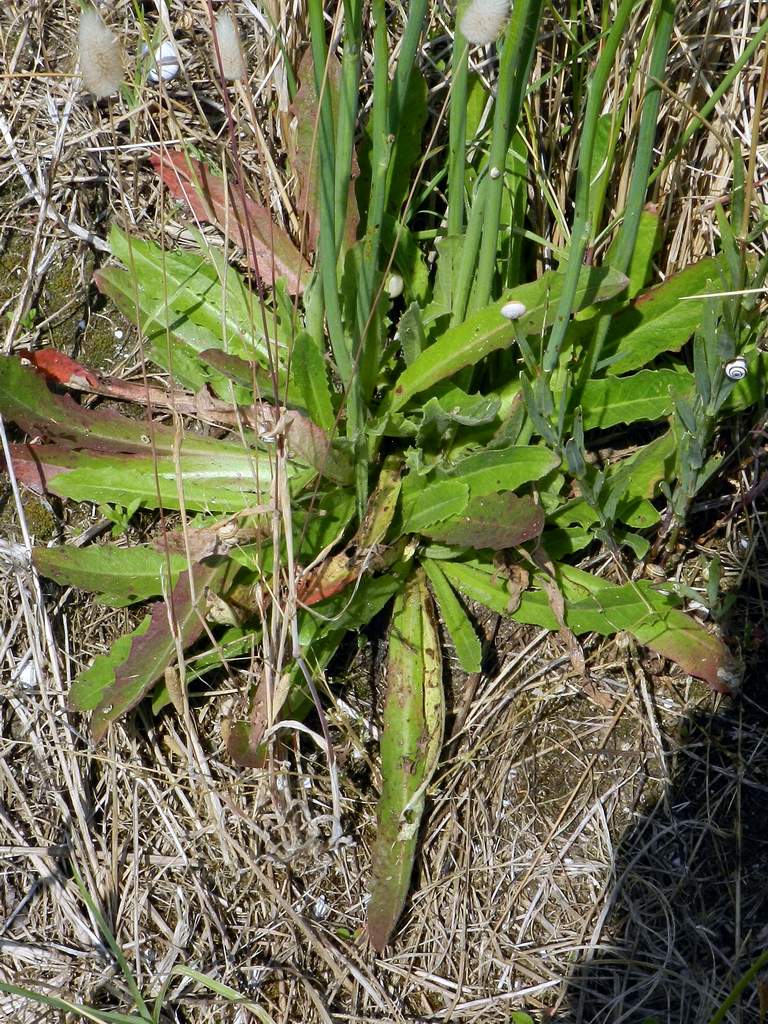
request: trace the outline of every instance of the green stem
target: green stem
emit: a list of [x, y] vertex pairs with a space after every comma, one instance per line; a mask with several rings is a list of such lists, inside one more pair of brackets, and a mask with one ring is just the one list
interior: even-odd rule
[[374, 80], [371, 122], [372, 145], [371, 160], [371, 196], [367, 215], [366, 234], [362, 244], [362, 257], [358, 262], [356, 307], [359, 350], [357, 361], [362, 393], [366, 396], [371, 392], [378, 367], [377, 341], [378, 337], [377, 326], [373, 321], [373, 306], [378, 278], [378, 265], [382, 226], [386, 205], [388, 174], [392, 155], [393, 139], [390, 134], [389, 112], [390, 96], [388, 73], [388, 47], [385, 0], [373, 0], [374, 36]]
[[[649, 81], [644, 100], [638, 133], [638, 139], [632, 175], [622, 222], [615, 247], [610, 258], [610, 266], [624, 274], [629, 268], [637, 237], [642, 212], [646, 197], [662, 92], [656, 83], [663, 79], [675, 16], [676, 0], [662, 0], [649, 67]], [[612, 320], [608, 314], [599, 318], [587, 352], [579, 372], [579, 387], [583, 387], [593, 374]]]
[[740, 977], [727, 997], [715, 1013], [710, 1019], [709, 1024], [722, 1024], [728, 1012], [738, 1001], [745, 990], [768, 965], [768, 950], [765, 950], [757, 957], [744, 974]]
[[336, 237], [334, 191], [335, 169], [336, 165], [331, 98], [327, 80], [327, 52], [322, 0], [307, 0], [316, 89], [319, 100], [318, 166], [320, 194], [320, 215], [319, 258], [326, 317], [332, 350], [339, 375], [345, 386], [349, 388], [353, 374], [352, 357], [343, 332], [336, 274]]
[[[658, 24], [659, 10], [664, 0], [654, 0], [651, 12], [643, 31], [623, 92], [623, 96], [619, 107], [612, 112], [611, 121], [611, 128], [607, 150], [607, 155], [616, 154], [619, 136], [633, 94], [635, 82], [646, 50], [655, 28], [657, 29], [656, 37], [658, 41]], [[606, 194], [611, 175], [607, 172], [600, 175], [597, 190], [597, 198], [592, 205], [592, 236], [597, 236], [602, 220]], [[666, 62], [666, 49], [665, 47], [662, 73]], [[673, 7], [677, 0], [671, 0]], [[642, 119], [640, 131], [642, 134]], [[650, 88], [646, 95], [650, 95]]]
[[[632, 11], [639, 0], [622, 0], [587, 90], [587, 100], [579, 156], [575, 194], [575, 211], [568, 262], [562, 293], [547, 346], [544, 354], [543, 367], [545, 373], [550, 375], [557, 365], [567, 332], [580, 273], [590, 235], [590, 187], [596, 132], [605, 90], [623, 34]], [[561, 422], [563, 417], [563, 406], [561, 405]]]
[[362, 27], [362, 5], [360, 0], [345, 0], [344, 47], [342, 66], [342, 75], [336, 131], [335, 154], [334, 211], [335, 242], [337, 257], [343, 247], [356, 123], [360, 91], [360, 58]]
[[490, 300], [497, 259], [500, 212], [507, 159], [512, 133], [517, 125], [520, 115], [532, 64], [543, 8], [543, 0], [518, 0], [513, 7], [513, 14], [505, 37], [499, 72], [498, 86], [489, 156], [490, 171], [485, 191], [484, 214], [476, 283], [472, 300], [472, 308], [484, 307]]
[[390, 123], [397, 124], [405, 115], [405, 107], [412, 68], [413, 69], [427, 9], [427, 0], [411, 0], [406, 26], [401, 40], [399, 58], [392, 85], [390, 112]]
[[337, 261], [336, 186], [336, 157], [331, 98], [327, 70], [327, 51], [322, 0], [308, 0], [308, 9], [316, 88], [319, 99], [319, 143], [320, 229], [318, 253], [326, 320], [332, 350], [339, 375], [346, 389], [347, 399], [346, 434], [353, 442], [356, 460], [357, 513], [362, 516], [367, 498], [367, 460], [363, 454], [361, 441], [365, 419], [361, 400], [359, 376], [353, 358], [354, 346], [348, 343], [342, 320], [336, 265]]
[[456, 26], [452, 57], [452, 79], [449, 121], [448, 190], [447, 232], [448, 236], [457, 236], [462, 233], [464, 222], [466, 160], [466, 120], [468, 85], [468, 43]]
[[469, 296], [476, 269], [476, 257], [480, 244], [482, 232], [485, 192], [488, 182], [487, 173], [477, 183], [466, 232], [464, 238], [453, 298], [450, 327], [458, 326], [465, 319]]

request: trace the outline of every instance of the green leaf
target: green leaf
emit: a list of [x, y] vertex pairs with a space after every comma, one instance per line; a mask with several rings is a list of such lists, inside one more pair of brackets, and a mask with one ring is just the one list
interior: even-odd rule
[[383, 542], [394, 517], [402, 483], [401, 475], [402, 469], [401, 459], [389, 455], [382, 466], [376, 488], [370, 498], [365, 518], [356, 540], [358, 547], [372, 547]]
[[573, 526], [569, 527], [557, 527], [544, 530], [541, 539], [542, 546], [552, 560], [557, 560], [580, 551], [589, 546], [595, 539], [594, 531], [588, 530], [581, 526]]
[[[239, 462], [232, 459], [216, 461], [211, 458], [183, 457], [177, 462], [168, 458], [154, 459], [150, 456], [97, 456], [79, 452], [74, 455], [80, 466], [60, 473], [49, 483], [51, 493], [77, 501], [118, 504], [127, 506], [136, 500], [151, 508], [181, 509], [180, 486], [184, 497], [183, 505], [190, 511], [239, 512], [245, 507], [262, 505], [269, 492], [273, 468], [267, 454], [241, 452]], [[306, 482], [316, 474], [308, 470], [303, 474], [295, 473], [296, 482]]]
[[[96, 594], [99, 600], [116, 607], [122, 607], [170, 591], [178, 579], [179, 574], [187, 569], [186, 557], [176, 554], [166, 555], [153, 548], [142, 546], [123, 547], [108, 544], [77, 549], [72, 545], [63, 545], [51, 548], [37, 547], [32, 551], [33, 562], [40, 573], [63, 586], [72, 586]], [[168, 568], [172, 574], [168, 581]]]
[[427, 528], [460, 512], [466, 507], [469, 496], [468, 487], [463, 482], [456, 480], [446, 480], [430, 484], [420, 490], [406, 486], [414, 480], [412, 474], [403, 482], [402, 505], [402, 533], [421, 533]]
[[613, 111], [602, 115], [597, 118], [592, 157], [592, 176], [589, 184], [591, 200], [594, 207], [592, 231], [593, 235], [597, 235], [599, 228], [599, 213], [602, 207], [601, 199], [604, 194], [607, 176], [613, 169], [613, 153], [610, 146], [614, 116]]
[[500, 400], [494, 396], [470, 395], [458, 388], [438, 386], [439, 394], [430, 398], [422, 408], [422, 420], [417, 437], [418, 443], [422, 447], [431, 443], [439, 445], [454, 433], [459, 426], [472, 427], [482, 426], [491, 422], [496, 418], [500, 405]]
[[544, 525], [544, 511], [530, 496], [520, 497], [511, 492], [500, 492], [470, 499], [462, 513], [438, 524], [423, 528], [423, 532], [438, 542], [463, 549], [468, 548], [502, 550], [515, 547], [540, 535]]
[[166, 667], [174, 662], [179, 648], [187, 649], [204, 633], [203, 616], [208, 589], [218, 590], [233, 565], [228, 559], [213, 557], [199, 562], [189, 571], [182, 573], [169, 598], [170, 609], [166, 602], [157, 602], [151, 613], [133, 633], [116, 641], [108, 655], [98, 657], [93, 666], [76, 679], [69, 696], [70, 707], [79, 711], [93, 710], [90, 729], [95, 742], [103, 737], [110, 723], [137, 705], [163, 674]]
[[693, 375], [684, 371], [657, 369], [646, 370], [624, 377], [609, 376], [605, 378], [588, 381], [579, 400], [583, 410], [585, 429], [605, 428], [618, 424], [628, 424], [642, 420], [654, 420], [669, 416], [673, 412], [676, 397], [692, 394], [694, 387]]
[[303, 404], [311, 420], [326, 431], [332, 431], [335, 419], [328, 380], [326, 363], [319, 347], [305, 331], [299, 331], [295, 339], [291, 360], [291, 373], [302, 398]]
[[403, 278], [404, 284], [404, 294], [406, 301], [413, 298], [421, 308], [425, 305], [430, 283], [430, 274], [418, 242], [410, 230], [402, 222], [385, 213], [382, 225], [382, 245], [387, 252], [394, 250], [394, 267]]
[[422, 564], [431, 585], [440, 614], [456, 651], [457, 656], [462, 667], [466, 672], [475, 673], [481, 671], [482, 649], [479, 639], [469, 618], [442, 571], [439, 563], [426, 558]]
[[422, 318], [425, 327], [432, 325], [443, 317], [450, 315], [453, 307], [453, 298], [464, 242], [464, 235], [449, 235], [435, 241], [435, 248], [438, 255], [432, 301], [423, 311]]
[[662, 284], [639, 296], [631, 306], [614, 317], [606, 338], [598, 368], [609, 368], [612, 374], [618, 375], [643, 366], [662, 353], [678, 351], [693, 334], [703, 317], [706, 298], [688, 298], [722, 290], [719, 271], [720, 263], [717, 258], [706, 258], [677, 273]]
[[349, 593], [340, 593], [310, 608], [301, 620], [300, 639], [302, 646], [312, 642], [312, 651], [315, 652], [317, 643], [330, 645], [330, 657], [347, 632], [359, 630], [384, 608], [391, 598], [401, 590], [403, 585], [402, 567], [396, 566], [387, 575], [362, 577], [351, 598]]
[[[684, 671], [707, 681], [712, 688], [721, 692], [728, 692], [730, 655], [724, 645], [698, 622], [678, 609], [675, 598], [652, 587], [646, 580], [617, 586], [575, 568], [562, 564], [556, 566], [557, 582], [565, 598], [565, 624], [578, 635], [589, 631], [608, 636], [625, 629], [640, 642], [680, 665]], [[509, 614], [506, 610], [507, 595], [492, 566], [472, 563], [443, 563], [444, 574], [463, 593], [502, 614]], [[525, 593], [512, 615], [515, 620], [553, 630], [560, 628], [544, 589]]]
[[470, 599], [478, 602], [500, 615], [509, 615], [510, 596], [505, 583], [500, 574], [490, 566], [473, 560], [460, 562], [446, 561], [441, 563], [444, 574], [453, 586]]
[[[458, 372], [465, 367], [473, 366], [493, 351], [507, 348], [514, 342], [516, 330], [523, 334], [540, 334], [544, 327], [552, 323], [564, 278], [563, 271], [545, 273], [539, 280], [513, 289], [506, 294], [503, 300], [472, 314], [461, 324], [448, 330], [403, 371], [393, 390], [392, 412], [401, 409], [413, 396]], [[606, 268], [583, 268], [574, 301], [574, 310], [583, 308], [618, 293], [626, 286], [626, 277]], [[511, 300], [522, 302], [528, 311], [514, 325], [500, 314], [501, 308]]]
[[0, 982], [0, 992], [17, 997], [21, 997], [39, 1005], [53, 1008], [64, 1014], [70, 1015], [74, 1014], [83, 1019], [101, 1024], [148, 1024], [148, 1018], [143, 1015], [125, 1014], [119, 1011], [100, 1010], [58, 997], [49, 995], [16, 985]]
[[474, 72], [468, 72], [467, 77], [467, 99], [465, 133], [466, 143], [472, 143], [479, 131], [485, 110], [488, 104], [488, 93], [482, 78]]
[[368, 911], [368, 932], [372, 944], [380, 953], [388, 942], [403, 908], [409, 888], [426, 791], [437, 765], [443, 739], [445, 712], [439, 642], [430, 595], [422, 572], [418, 570], [408, 581], [402, 593], [395, 599], [387, 663], [387, 685], [380, 745], [381, 753], [382, 790], [377, 809], [377, 834], [373, 850], [373, 862]]
[[[658, 486], [661, 481], [670, 479], [674, 471], [676, 448], [676, 443], [671, 430], [642, 446], [636, 454], [622, 461], [608, 471], [606, 476], [609, 493], [619, 487], [624, 498], [619, 508], [626, 502], [635, 499], [649, 499], [658, 496]], [[628, 525], [637, 526], [650, 525], [624, 518]]]
[[424, 349], [426, 344], [424, 328], [422, 323], [420, 307], [417, 302], [412, 302], [404, 311], [398, 323], [398, 335], [406, 365], [411, 365]]
[[428, 85], [417, 67], [411, 67], [404, 102], [407, 115], [396, 125], [394, 149], [389, 166], [389, 187], [387, 201], [387, 209], [395, 215], [399, 215], [411, 185], [413, 168], [423, 154], [422, 135], [428, 112]]
[[[138, 324], [151, 342], [158, 340], [157, 351], [162, 355], [168, 335], [184, 342], [197, 352], [210, 348], [217, 348], [246, 359], [254, 359], [266, 368], [271, 365], [258, 299], [249, 291], [235, 269], [227, 266], [226, 288], [222, 286], [218, 268], [200, 253], [181, 250], [165, 251], [151, 241], [128, 235], [113, 226], [109, 238], [110, 249], [127, 269], [108, 268], [94, 274], [94, 281], [102, 292], [109, 295], [130, 321]], [[278, 362], [282, 366], [287, 352], [279, 349]], [[273, 340], [271, 358], [275, 359], [276, 347]]]
[[[648, 206], [641, 213], [634, 247], [628, 271], [629, 285], [627, 294], [629, 299], [634, 299], [651, 278], [653, 271], [653, 258], [660, 245], [660, 217], [655, 208]], [[610, 251], [605, 262], [611, 263], [611, 256]]]
[[475, 498], [498, 492], [516, 490], [525, 483], [542, 479], [561, 463], [558, 456], [542, 446], [530, 446], [520, 445], [497, 449], [484, 449], [457, 461], [453, 465], [436, 470], [437, 479], [459, 480], [468, 486], [471, 497]]
[[80, 673], [73, 683], [69, 696], [69, 704], [75, 711], [86, 712], [91, 711], [98, 706], [103, 695], [113, 683], [116, 669], [125, 662], [130, 652], [134, 640], [145, 635], [152, 620], [152, 615], [146, 615], [134, 630], [116, 639], [112, 644], [107, 655], [97, 655], [89, 669]]

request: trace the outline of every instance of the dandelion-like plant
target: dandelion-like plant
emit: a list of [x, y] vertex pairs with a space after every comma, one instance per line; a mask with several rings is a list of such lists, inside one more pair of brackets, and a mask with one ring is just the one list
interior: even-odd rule
[[106, 25], [96, 10], [91, 7], [81, 12], [78, 37], [80, 70], [86, 90], [100, 99], [118, 92], [123, 80], [123, 73], [120, 47], [118, 38]]

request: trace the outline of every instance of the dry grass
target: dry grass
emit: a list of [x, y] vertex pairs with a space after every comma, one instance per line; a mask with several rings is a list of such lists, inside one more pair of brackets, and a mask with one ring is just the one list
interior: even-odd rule
[[[175, 964], [193, 967], [253, 998], [278, 1021], [507, 1021], [519, 1007], [569, 1023], [634, 1020], [706, 1021], [766, 938], [766, 703], [758, 664], [740, 700], [722, 703], [641, 653], [616, 643], [587, 646], [590, 687], [569, 676], [567, 660], [552, 637], [507, 625], [496, 639], [497, 668], [480, 679], [467, 715], [436, 779], [410, 907], [388, 957], [374, 958], [362, 933], [376, 782], [373, 665], [352, 663], [356, 684], [326, 698], [340, 756], [346, 843], [331, 850], [328, 825], [331, 797], [325, 760], [294, 736], [284, 759], [263, 775], [234, 768], [223, 753], [219, 722], [238, 695], [237, 678], [193, 705], [185, 722], [168, 712], [155, 719], [142, 710], [94, 751], [65, 703], [70, 678], [125, 627], [127, 616], [42, 585], [28, 569], [17, 511], [0, 555], [3, 578], [0, 649], [0, 978], [106, 1007], [128, 1006], [125, 984], [71, 878], [76, 865], [148, 995], [155, 994]], [[181, 38], [183, 75], [166, 95], [147, 90], [127, 109], [118, 101], [97, 108], [77, 93], [71, 74], [77, 13], [74, 2], [11, 3], [0, 10], [3, 76], [0, 80], [0, 225], [4, 248], [22, 239], [21, 273], [0, 294], [7, 321], [5, 350], [51, 340], [78, 356], [109, 313], [88, 290], [92, 245], [99, 254], [110, 219], [176, 245], [185, 231], [144, 165], [153, 147], [182, 138], [213, 154], [224, 144], [225, 121], [206, 42], [205, 5], [158, 4]], [[749, 150], [759, 69], [757, 63], [718, 107], [707, 130], [659, 180], [657, 196], [668, 230], [657, 268], [662, 275], [713, 249], [716, 233], [712, 201], [728, 192], [734, 136]], [[753, 435], [735, 451], [727, 491], [701, 510], [700, 546], [679, 567], [688, 585], [700, 583], [708, 554], [721, 552], [728, 586], [739, 595], [730, 626], [753, 663], [765, 644], [763, 595], [768, 554], [760, 506], [739, 503], [765, 472], [765, 436]], [[296, 224], [295, 196], [282, 168], [288, 119], [285, 67], [255, 3], [239, 4], [252, 77], [252, 103], [235, 87], [244, 168], [255, 188], [288, 227]], [[698, 106], [765, 14], [761, 5], [694, 3], [679, 18], [658, 146], [669, 150], [687, 105]], [[575, 162], [568, 104], [570, 67], [563, 67], [535, 94], [530, 111], [538, 175], [532, 231], [560, 245]], [[176, 978], [167, 994], [165, 1021], [255, 1021], [252, 1011], [222, 1004], [188, 979]], [[303, 11], [267, 3], [292, 60], [305, 37]], [[132, 55], [141, 43], [130, 3], [119, 0], [107, 12]], [[0, 1021], [56, 1020], [56, 1013], [0, 995]], [[128, 375], [135, 370], [141, 341], [117, 320], [128, 339], [105, 357]], [[447, 11], [435, 9], [435, 23], [442, 26], [424, 55], [428, 67], [444, 57], [452, 23]], [[63, 309], [46, 296], [47, 274], [64, 266], [71, 286]], [[548, 73], [560, 42], [553, 22], [543, 36], [535, 77]], [[55, 532], [72, 537], [88, 525], [76, 510], [54, 508]], [[613, 182], [610, 201], [620, 204], [627, 181]], [[467, 684], [456, 672], [452, 684], [455, 705]], [[755, 1019], [755, 997], [747, 1010], [731, 1021]], [[620, 96], [626, 71], [618, 66], [614, 88]], [[445, 97], [435, 81], [433, 107]]]

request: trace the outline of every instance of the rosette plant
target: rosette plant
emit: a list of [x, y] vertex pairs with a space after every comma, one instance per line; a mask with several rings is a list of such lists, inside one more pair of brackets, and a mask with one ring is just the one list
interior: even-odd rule
[[[373, 0], [372, 63], [361, 68], [362, 6], [345, 2], [340, 61], [330, 52], [321, 3], [309, 0], [310, 47], [295, 70], [288, 160], [295, 182], [296, 231], [280, 227], [252, 197], [233, 143], [223, 157], [228, 173], [182, 150], [162, 148], [152, 162], [164, 185], [201, 221], [219, 225], [233, 252], [223, 253], [198, 232], [197, 247], [172, 251], [113, 226], [109, 239], [114, 261], [96, 274], [96, 284], [138, 329], [147, 362], [165, 370], [165, 385], [121, 382], [47, 351], [20, 353], [0, 361], [0, 410], [33, 439], [12, 446], [10, 464], [21, 484], [71, 501], [159, 512], [156, 534], [147, 544], [35, 547], [33, 561], [43, 576], [90, 591], [110, 605], [149, 605], [138, 626], [76, 677], [70, 705], [88, 714], [94, 740], [145, 698], [181, 706], [210, 674], [228, 672], [243, 685], [248, 709], [229, 722], [225, 743], [236, 762], [258, 767], [282, 720], [318, 714], [331, 763], [333, 743], [322, 712], [324, 673], [345, 636], [389, 615], [379, 809], [369, 911], [369, 937], [379, 950], [388, 942], [406, 899], [426, 795], [441, 757], [446, 709], [443, 683], [448, 649], [466, 673], [480, 673], [485, 652], [472, 615], [476, 605], [558, 633], [576, 671], [585, 671], [579, 635], [626, 633], [724, 692], [735, 680], [724, 641], [684, 611], [676, 588], [645, 578], [640, 569], [650, 550], [672, 549], [693, 497], [719, 470], [712, 442], [722, 415], [746, 408], [761, 394], [764, 365], [755, 343], [765, 265], [745, 256], [743, 180], [737, 181], [731, 219], [720, 216], [721, 252], [653, 284], [661, 218], [647, 202], [654, 174], [654, 141], [675, 7], [657, 3], [633, 69], [646, 79], [635, 133], [620, 146], [634, 163], [623, 207], [611, 210], [609, 184], [626, 108], [602, 114], [609, 76], [635, 2], [625, 0], [589, 55], [567, 245], [548, 252], [526, 229], [532, 165], [520, 133], [543, 12], [542, 0], [517, 0], [498, 46], [491, 96], [468, 70], [469, 42], [456, 30], [446, 108], [435, 113], [417, 57], [427, 22], [427, 0], [411, 2], [394, 59], [383, 0]], [[60, 388], [141, 403], [140, 419], [76, 401]], [[578, 566], [587, 551], [604, 553], [597, 573]], [[606, 461], [598, 454], [607, 430], [619, 455]], [[736, 357], [744, 362], [740, 380], [725, 372]]]

